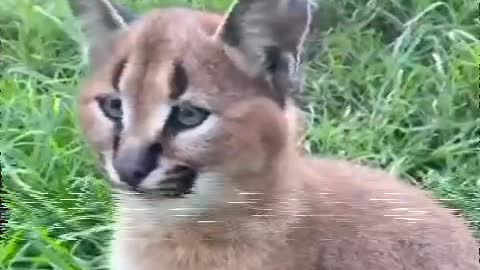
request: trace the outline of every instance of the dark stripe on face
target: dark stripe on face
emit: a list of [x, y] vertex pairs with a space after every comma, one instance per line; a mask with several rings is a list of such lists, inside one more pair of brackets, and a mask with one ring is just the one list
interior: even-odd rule
[[113, 142], [112, 146], [113, 150], [113, 155], [115, 156], [117, 152], [119, 145], [119, 144], [121, 137], [121, 133], [123, 129], [123, 125], [122, 121], [116, 121], [114, 122], [113, 135]]
[[173, 99], [177, 99], [182, 95], [184, 94], [188, 86], [188, 79], [187, 74], [185, 69], [179, 61], [174, 64], [174, 68], [170, 83], [171, 92], [170, 93], [170, 98]]
[[112, 81], [111, 83], [114, 89], [114, 90], [119, 91], [119, 84], [123, 73], [127, 63], [127, 61], [126, 59], [122, 59], [115, 67], [113, 72]]

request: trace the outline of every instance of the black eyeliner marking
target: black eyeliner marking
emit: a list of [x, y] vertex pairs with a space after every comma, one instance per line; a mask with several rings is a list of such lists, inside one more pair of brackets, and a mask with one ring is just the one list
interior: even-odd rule
[[[177, 116], [179, 112], [180, 108], [178, 106], [174, 106], [171, 110], [170, 114], [165, 124], [165, 128], [161, 131], [161, 136], [167, 138], [175, 137], [179, 133], [185, 130], [187, 130], [192, 128], [195, 126], [187, 126], [178, 121]], [[210, 114], [210, 112], [204, 109], [199, 108], [195, 108], [198, 109], [203, 110], [206, 114]]]
[[176, 119], [176, 114], [178, 114], [179, 108], [176, 106], [172, 107], [172, 108], [167, 120], [165, 123], [165, 127], [162, 131], [162, 137], [166, 138], [170, 138], [174, 137], [181, 131], [181, 127], [178, 126]]
[[[106, 95], [98, 96], [95, 98], [103, 114], [112, 121], [119, 121], [119, 119], [114, 117], [106, 111], [105, 107], [108, 105], [107, 102], [112, 102], [112, 100], [109, 100], [109, 96], [108, 94]], [[120, 107], [120, 111], [121, 109], [121, 102], [118, 102], [118, 101], [112, 104], [116, 107]]]
[[105, 107], [106, 99], [107, 97], [105, 95], [94, 97], [97, 102], [100, 109], [104, 115], [105, 116], [110, 119], [110, 118], [104, 108]]
[[113, 130], [113, 140], [112, 144], [113, 152], [114, 157], [117, 151], [121, 136], [121, 133], [123, 129], [123, 124], [121, 120], [122, 119], [112, 119], [109, 115], [105, 110], [104, 108], [106, 104], [108, 96], [99, 96], [95, 98], [100, 108], [100, 109], [105, 116], [112, 121], [114, 125]]
[[170, 96], [171, 99], [177, 99], [182, 95], [184, 94], [188, 86], [188, 79], [186, 71], [182, 64], [178, 62], [174, 64], [174, 68], [170, 84], [171, 89]]

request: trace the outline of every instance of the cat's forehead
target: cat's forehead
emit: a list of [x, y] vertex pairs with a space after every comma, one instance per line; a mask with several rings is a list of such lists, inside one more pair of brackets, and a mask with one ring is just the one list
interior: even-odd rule
[[219, 40], [214, 38], [214, 33], [218, 24], [218, 17], [216, 21], [206, 16], [197, 16], [195, 11], [179, 25], [178, 19], [192, 12], [187, 10], [176, 10], [172, 13], [166, 13], [161, 11], [153, 12], [131, 27], [128, 33], [119, 39], [120, 46], [120, 54], [126, 63], [121, 75], [122, 90], [127, 91], [129, 96], [143, 104], [156, 103], [160, 101], [167, 102], [172, 98], [193, 101], [199, 105], [218, 107], [223, 104], [240, 99], [245, 96], [255, 94], [258, 89], [264, 89], [266, 85], [261, 81], [251, 77], [240, 70], [226, 54], [224, 44]]

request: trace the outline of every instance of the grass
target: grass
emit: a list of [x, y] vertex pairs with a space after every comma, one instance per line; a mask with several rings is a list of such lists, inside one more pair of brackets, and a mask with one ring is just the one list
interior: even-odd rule
[[[480, 29], [476, 4], [470, 0], [453, 0], [437, 2], [430, 0], [406, 1], [324, 0], [318, 24], [328, 31], [318, 35], [311, 48], [317, 53], [309, 64], [306, 98], [311, 118], [308, 146], [312, 152], [360, 160], [378, 165], [402, 176], [408, 181], [432, 192], [470, 220], [476, 229], [480, 232], [480, 96], [478, 67], [480, 63]], [[105, 252], [111, 232], [112, 201], [81, 136], [76, 111], [77, 84], [86, 68], [86, 59], [78, 50], [78, 29], [63, 0], [2, 0], [0, 7], [0, 108], [1, 118], [0, 139], [0, 161], [5, 189], [4, 199], [10, 208], [8, 232], [0, 246], [0, 268], [9, 270], [36, 269], [105, 269]], [[221, 10], [227, 8], [230, 1], [131, 0], [134, 8], [141, 11], [153, 6], [179, 4]]]

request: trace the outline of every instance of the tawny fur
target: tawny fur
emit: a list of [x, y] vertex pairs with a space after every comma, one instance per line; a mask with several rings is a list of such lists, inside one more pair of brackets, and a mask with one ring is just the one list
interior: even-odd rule
[[283, 109], [264, 90], [269, 84], [248, 75], [232, 56], [232, 48], [213, 36], [224, 21], [221, 15], [184, 9], [162, 9], [150, 13], [124, 31], [116, 32], [107, 60], [93, 72], [83, 86], [79, 102], [82, 127], [94, 150], [108, 159], [111, 152], [113, 124], [101, 115], [94, 100], [99, 94], [112, 92], [111, 79], [122, 59], [128, 59], [119, 84], [134, 115], [128, 122], [126, 133], [121, 139], [119, 151], [140, 141], [155, 140], [160, 127], [156, 115], [159, 106], [168, 104], [170, 88], [168, 82], [174, 62], [180, 60], [187, 70], [189, 83], [184, 99], [215, 110], [218, 115], [207, 139], [193, 132], [165, 143], [165, 156], [172, 160], [181, 161], [204, 169], [205, 173], [197, 182], [197, 194], [180, 199], [141, 196], [120, 191], [114, 195], [119, 204], [111, 258], [112, 270], [363, 270], [479, 270], [478, 245], [464, 220], [455, 217], [427, 194], [382, 171], [346, 161], [308, 156], [298, 149], [298, 140], [304, 127], [296, 107], [289, 101]]

